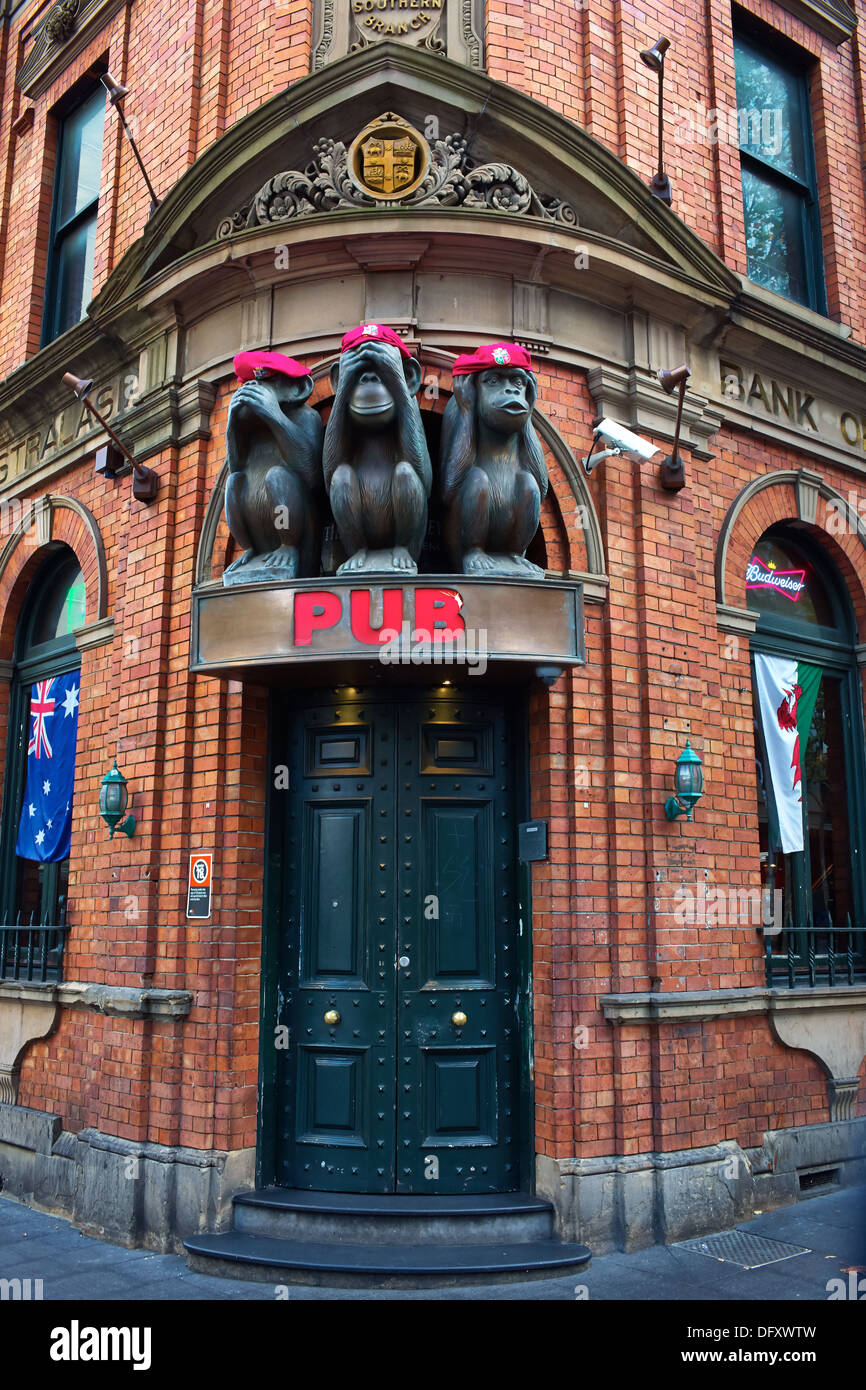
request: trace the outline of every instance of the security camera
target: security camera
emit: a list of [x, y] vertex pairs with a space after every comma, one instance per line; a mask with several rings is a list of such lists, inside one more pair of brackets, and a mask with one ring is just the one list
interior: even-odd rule
[[[649, 459], [660, 450], [612, 419], [604, 418], [596, 427], [589, 456], [581, 460], [588, 476], [595, 468], [608, 457], [626, 454], [636, 459]], [[605, 441], [610, 447], [595, 452], [595, 447], [599, 441]]]
[[596, 427], [595, 438], [602, 440], [621, 453], [632, 455], [635, 459], [648, 460], [661, 451], [657, 447], [610, 418], [604, 417]]

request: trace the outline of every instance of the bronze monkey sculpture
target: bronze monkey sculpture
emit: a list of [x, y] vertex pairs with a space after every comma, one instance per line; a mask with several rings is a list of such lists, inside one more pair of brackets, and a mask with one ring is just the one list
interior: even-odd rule
[[303, 365], [276, 352], [245, 352], [234, 357], [235, 372], [243, 383], [230, 400], [227, 426], [227, 458], [229, 473], [225, 497], [225, 515], [231, 533], [243, 552], [223, 573], [224, 585], [315, 576], [319, 571], [319, 524], [323, 500], [321, 469], [323, 426], [319, 413], [305, 404], [313, 388], [313, 379]]
[[537, 396], [537, 379], [532, 371], [529, 353], [517, 344], [497, 343], [457, 358], [452, 369], [454, 393], [444, 412], [441, 455], [442, 497], [445, 508], [445, 540], [456, 569], [470, 575], [543, 575], [543, 571], [524, 556], [539, 526], [541, 502], [549, 486], [542, 448], [530, 419]]
[[392, 329], [368, 323], [348, 332], [342, 340], [340, 360], [330, 370], [335, 397], [325, 433], [323, 471], [333, 514], [347, 559], [337, 572], [417, 572], [417, 562], [427, 527], [427, 502], [432, 484], [432, 470], [416, 395], [421, 383], [421, 368]]

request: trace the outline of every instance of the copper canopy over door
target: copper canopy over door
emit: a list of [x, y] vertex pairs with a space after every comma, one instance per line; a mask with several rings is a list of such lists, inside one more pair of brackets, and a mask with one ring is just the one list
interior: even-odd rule
[[284, 728], [290, 780], [282, 857], [280, 1021], [289, 1028], [290, 1047], [279, 1055], [276, 1181], [287, 1187], [346, 1192], [441, 1194], [486, 1193], [518, 1189], [519, 1040], [517, 1033], [517, 919], [512, 731], [504, 703], [440, 689], [406, 703], [322, 695], [283, 700], [275, 709], [275, 750]]

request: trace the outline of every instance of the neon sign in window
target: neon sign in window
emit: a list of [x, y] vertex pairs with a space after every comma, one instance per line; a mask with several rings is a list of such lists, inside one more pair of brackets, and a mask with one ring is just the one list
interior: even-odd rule
[[805, 579], [806, 573], [805, 569], [780, 570], [773, 561], [764, 563], [754, 554], [746, 572], [746, 590], [765, 589], [775, 590], [794, 602], [798, 601], [806, 586]]

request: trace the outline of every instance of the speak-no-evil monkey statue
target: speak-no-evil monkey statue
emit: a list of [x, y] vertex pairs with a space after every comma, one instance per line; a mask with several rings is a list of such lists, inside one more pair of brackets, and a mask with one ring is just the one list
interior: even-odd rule
[[305, 403], [313, 388], [313, 379], [302, 364], [277, 352], [244, 352], [234, 358], [235, 372], [243, 383], [230, 400], [227, 427], [227, 459], [229, 471], [225, 497], [225, 514], [230, 531], [243, 553], [224, 571], [223, 582], [227, 585], [315, 576], [319, 571], [320, 520], [324, 502], [321, 471], [323, 428], [319, 414]]
[[325, 434], [323, 465], [324, 477], [340, 539], [348, 557], [337, 573], [370, 572], [415, 573], [427, 526], [427, 500], [432, 486], [432, 471], [416, 394], [421, 384], [421, 368], [394, 331], [378, 324], [365, 324], [345, 334], [342, 341], [340, 358], [330, 371], [335, 397]]
[[524, 557], [539, 526], [541, 502], [549, 486], [542, 448], [530, 419], [537, 396], [537, 382], [527, 350], [513, 343], [496, 343], [457, 358], [452, 368], [453, 395], [446, 408], [443, 421], [441, 468], [442, 499], [445, 506], [445, 539], [456, 569], [466, 574], [502, 576], [514, 575], [543, 577], [544, 571]]

